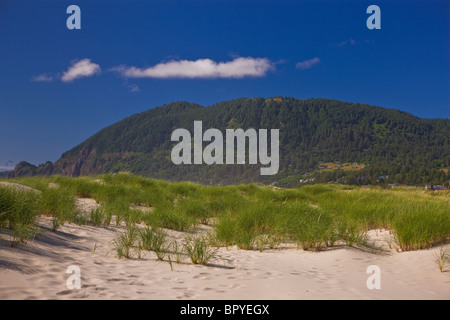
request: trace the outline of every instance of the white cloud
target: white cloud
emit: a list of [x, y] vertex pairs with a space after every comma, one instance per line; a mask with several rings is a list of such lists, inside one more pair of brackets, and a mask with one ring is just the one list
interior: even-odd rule
[[118, 72], [123, 76], [127, 78], [231, 78], [260, 77], [265, 76], [267, 72], [275, 66], [266, 58], [238, 57], [231, 61], [225, 62], [216, 62], [210, 59], [200, 59], [193, 61], [187, 60], [183, 60], [163, 62], [148, 68], [142, 69], [143, 68], [121, 66], [113, 68], [114, 71]]
[[311, 59], [302, 61], [297, 63], [296, 66], [296, 68], [303, 70], [309, 69], [310, 68], [320, 63], [322, 61], [317, 57]]
[[128, 89], [132, 92], [140, 92], [140, 90], [139, 86], [138, 86], [135, 84], [130, 84], [126, 86], [128, 87]]
[[90, 59], [82, 59], [81, 61], [73, 62], [67, 71], [62, 74], [61, 80], [64, 82], [70, 82], [76, 79], [84, 77], [89, 77], [94, 75], [100, 73], [101, 70], [99, 64], [92, 63]]
[[351, 38], [347, 40], [345, 40], [337, 44], [337, 47], [342, 47], [348, 44], [353, 45], [357, 42], [352, 38]]
[[49, 74], [39, 74], [41, 75], [33, 76], [31, 79], [32, 82], [52, 82], [53, 80], [53, 76]]

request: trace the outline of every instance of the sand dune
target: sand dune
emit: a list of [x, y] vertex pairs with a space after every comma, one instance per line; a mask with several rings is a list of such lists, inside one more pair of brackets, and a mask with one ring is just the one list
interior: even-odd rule
[[0, 187], [6, 187], [15, 189], [19, 191], [32, 192], [39, 193], [40, 191], [24, 185], [15, 183], [1, 181], [0, 183]]
[[[125, 226], [112, 226], [104, 228], [66, 224], [56, 232], [46, 231], [33, 241], [15, 248], [10, 247], [10, 240], [6, 233], [0, 234], [0, 299], [272, 299], [450, 299], [450, 267], [441, 273], [434, 261], [433, 253], [439, 249], [399, 253], [384, 246], [382, 251], [376, 253], [358, 248], [341, 247], [321, 252], [306, 252], [285, 244], [276, 250], [246, 251], [235, 248], [221, 248], [218, 252], [218, 258], [209, 266], [192, 265], [187, 259], [181, 264], [173, 263], [173, 272], [168, 262], [157, 260], [153, 252], [144, 252], [141, 259], [117, 259], [111, 243], [117, 233], [124, 230]], [[366, 283], [369, 276], [366, 272], [368, 265], [379, 265], [381, 272], [381, 289], [368, 290]], [[72, 275], [65, 272], [70, 265], [79, 266], [81, 273], [81, 289], [68, 290], [67, 279]], [[389, 233], [380, 233], [377, 238], [381, 241]], [[44, 218], [40, 223], [50, 225], [50, 220]], [[178, 233], [171, 236], [181, 238], [184, 234]]]

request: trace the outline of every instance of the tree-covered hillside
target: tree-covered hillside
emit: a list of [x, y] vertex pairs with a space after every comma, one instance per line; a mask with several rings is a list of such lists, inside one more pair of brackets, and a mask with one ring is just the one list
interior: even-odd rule
[[[207, 107], [185, 102], [175, 102], [131, 116], [102, 130], [71, 150], [67, 151], [55, 164], [46, 164], [39, 167], [19, 166], [14, 175], [31, 174], [61, 174], [74, 176], [122, 171], [127, 171], [144, 176], [178, 181], [187, 180], [204, 183], [221, 184], [256, 182], [270, 183], [276, 181], [282, 185], [295, 186], [306, 172], [322, 182], [327, 180], [356, 184], [373, 184], [382, 182], [415, 184], [434, 183], [446, 183], [449, 179], [447, 168], [450, 164], [450, 119], [421, 119], [405, 112], [373, 106], [323, 99], [300, 100], [292, 98], [241, 98]], [[175, 129], [184, 128], [193, 133], [194, 120], [203, 120], [203, 129], [216, 128], [224, 132], [228, 128], [280, 129], [280, 172], [273, 176], [260, 176], [259, 165], [173, 165], [170, 155], [175, 142], [171, 142], [171, 134]], [[318, 174], [317, 167], [322, 162], [355, 162], [367, 164], [364, 169], [348, 172], [341, 170]]]

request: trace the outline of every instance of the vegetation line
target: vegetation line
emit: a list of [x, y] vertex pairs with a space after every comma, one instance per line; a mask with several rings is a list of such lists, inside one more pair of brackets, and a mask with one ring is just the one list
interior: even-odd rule
[[[367, 231], [373, 229], [388, 229], [394, 236], [396, 247], [403, 251], [424, 249], [450, 241], [450, 191], [435, 192], [415, 189], [395, 190], [338, 185], [314, 185], [293, 189], [286, 189], [258, 186], [254, 184], [218, 187], [208, 186], [185, 182], [177, 183], [151, 179], [121, 173], [87, 177], [73, 178], [61, 176], [17, 178], [9, 181], [39, 190], [35, 192], [0, 186], [0, 229], [10, 234], [13, 246], [26, 242], [41, 233], [35, 221], [40, 216], [45, 215], [51, 218], [53, 230], [58, 230], [64, 223], [75, 223], [107, 228], [113, 223], [127, 225], [127, 230], [115, 239], [113, 246], [119, 258], [141, 257], [141, 252], [152, 251], [161, 260], [181, 262], [186, 255], [192, 263], [207, 264], [214, 259], [216, 252], [213, 247], [235, 245], [244, 250], [256, 250], [275, 249], [282, 243], [296, 243], [298, 248], [320, 251], [339, 244], [350, 246], [367, 246], [371, 243]], [[198, 231], [207, 228], [211, 232], [207, 235], [201, 233], [185, 240], [183, 245], [170, 241], [165, 230], [169, 229], [184, 232]], [[85, 213], [78, 207], [76, 198], [93, 198], [99, 206], [94, 210]]]

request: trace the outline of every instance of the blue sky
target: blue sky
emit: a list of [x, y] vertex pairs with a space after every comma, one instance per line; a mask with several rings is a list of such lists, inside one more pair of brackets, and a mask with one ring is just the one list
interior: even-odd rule
[[[61, 154], [75, 146], [99, 130], [130, 115], [170, 102], [184, 100], [208, 106], [221, 101], [244, 97], [258, 97], [287, 96], [301, 99], [314, 97], [328, 98], [398, 109], [426, 118], [448, 118], [450, 114], [450, 66], [449, 1], [220, 1], [22, 1], [0, 0], [0, 169], [9, 160], [15, 163], [25, 160], [35, 164], [57, 160]], [[370, 30], [366, 27], [367, 7], [373, 3], [381, 8], [381, 30]], [[81, 30], [69, 30], [66, 26], [67, 6], [77, 4], [81, 10]]]

